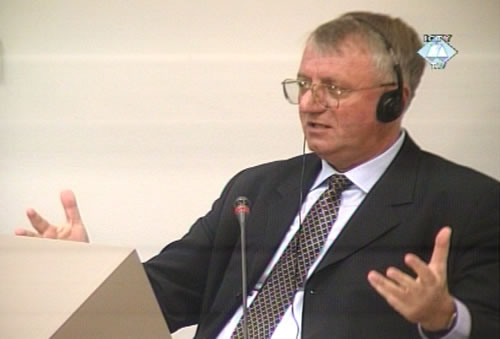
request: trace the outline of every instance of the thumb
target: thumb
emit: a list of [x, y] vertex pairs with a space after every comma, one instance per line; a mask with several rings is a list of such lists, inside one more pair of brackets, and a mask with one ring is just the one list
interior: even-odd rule
[[72, 190], [65, 190], [60, 193], [61, 204], [62, 203], [66, 217], [67, 222], [70, 224], [82, 224], [80, 213], [77, 205], [76, 198]]
[[447, 262], [449, 251], [451, 239], [451, 235], [452, 231], [450, 227], [446, 226], [441, 229], [436, 236], [435, 243], [432, 255], [430, 262], [430, 265], [436, 267], [439, 272], [446, 275]]

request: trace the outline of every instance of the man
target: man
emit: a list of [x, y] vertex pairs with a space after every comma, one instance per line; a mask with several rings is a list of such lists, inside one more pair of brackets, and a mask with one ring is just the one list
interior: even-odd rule
[[[284, 80], [283, 86], [287, 100], [299, 106], [300, 120], [308, 146], [315, 153], [262, 165], [242, 171], [230, 181], [208, 214], [199, 219], [182, 239], [171, 244], [144, 266], [171, 331], [198, 323], [197, 338], [240, 338], [245, 329], [242, 322], [239, 230], [232, 206], [237, 196], [247, 196], [252, 203], [252, 213], [247, 222], [248, 281], [249, 291], [248, 325], [251, 338], [497, 338], [499, 332], [498, 257], [499, 185], [495, 180], [420, 150], [401, 126], [403, 115], [413, 98], [423, 72], [424, 62], [416, 53], [420, 46], [416, 32], [400, 20], [377, 14], [355, 12], [346, 14], [317, 28], [308, 39], [296, 79]], [[73, 194], [65, 191], [61, 197], [69, 224], [59, 227], [51, 226], [33, 210], [28, 210], [28, 217], [37, 231], [18, 230], [16, 234], [88, 241]]]

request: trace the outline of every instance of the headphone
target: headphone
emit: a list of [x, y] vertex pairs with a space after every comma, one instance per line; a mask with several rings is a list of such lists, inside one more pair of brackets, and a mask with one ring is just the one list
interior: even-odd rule
[[384, 43], [389, 54], [390, 54], [394, 64], [393, 69], [396, 76], [397, 88], [382, 94], [377, 105], [376, 114], [377, 120], [383, 123], [388, 123], [393, 121], [400, 117], [403, 112], [403, 102], [402, 98], [403, 94], [403, 82], [401, 68], [395, 57], [395, 54], [391, 44], [382, 32], [371, 23], [363, 19], [353, 16], [352, 18], [356, 21], [370, 28], [371, 30], [379, 35]]

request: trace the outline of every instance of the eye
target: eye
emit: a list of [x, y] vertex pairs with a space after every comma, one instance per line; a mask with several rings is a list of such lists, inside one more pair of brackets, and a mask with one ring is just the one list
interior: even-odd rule
[[306, 89], [310, 87], [309, 84], [309, 82], [305, 80], [299, 80], [301, 79], [297, 80], [297, 84], [300, 89]]
[[344, 90], [341, 88], [333, 84], [325, 84], [325, 87], [330, 95], [334, 97], [339, 97], [343, 94]]

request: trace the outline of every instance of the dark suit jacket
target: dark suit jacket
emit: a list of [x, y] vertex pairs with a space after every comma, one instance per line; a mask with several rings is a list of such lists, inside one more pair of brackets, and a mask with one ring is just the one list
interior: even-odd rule
[[[498, 258], [499, 182], [469, 169], [462, 167], [420, 150], [408, 136], [402, 148], [388, 169], [357, 210], [307, 283], [305, 289], [302, 339], [317, 338], [419, 338], [417, 328], [392, 309], [372, 288], [367, 281], [367, 273], [373, 269], [383, 272], [391, 265], [410, 272], [403, 262], [404, 254], [411, 252], [428, 261], [432, 252], [435, 235], [442, 226], [449, 225], [453, 228], [451, 249], [448, 267], [448, 283], [451, 294], [466, 304], [472, 315], [472, 339], [498, 338], [499, 326], [499, 262]], [[232, 203], [240, 195], [247, 196], [252, 203], [252, 211], [247, 223], [247, 236], [249, 287], [253, 287], [259, 278], [293, 220], [298, 210], [302, 157], [273, 162], [242, 171], [229, 182], [209, 213], [197, 221], [182, 239], [169, 245], [157, 256], [145, 263], [145, 268], [170, 329], [174, 331], [183, 326], [199, 324], [196, 338], [215, 338], [239, 305], [241, 299], [239, 227], [233, 213]], [[305, 160], [304, 192], [308, 192], [321, 166], [320, 158], [310, 153]]]

